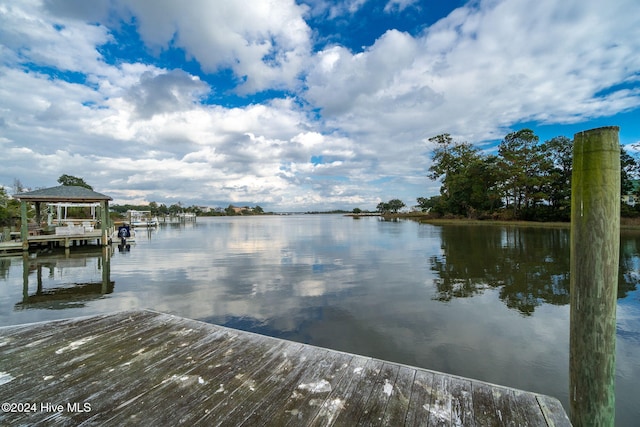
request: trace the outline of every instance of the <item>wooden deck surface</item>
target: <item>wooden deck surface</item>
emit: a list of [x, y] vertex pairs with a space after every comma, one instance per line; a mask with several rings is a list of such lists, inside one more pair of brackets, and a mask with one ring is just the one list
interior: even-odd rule
[[354, 426], [359, 425], [404, 426], [566, 426], [570, 423], [559, 401], [554, 398], [431, 371], [263, 336], [146, 310], [141, 310], [58, 321], [0, 328], [0, 400], [3, 404], [0, 425], [140, 425], [301, 426]]

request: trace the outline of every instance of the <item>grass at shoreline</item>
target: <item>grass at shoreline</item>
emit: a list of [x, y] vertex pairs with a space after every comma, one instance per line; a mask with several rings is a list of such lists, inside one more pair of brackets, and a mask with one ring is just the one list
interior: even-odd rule
[[[511, 220], [494, 220], [490, 219], [484, 220], [460, 218], [434, 218], [427, 214], [421, 213], [415, 213], [390, 214], [381, 215], [386, 219], [392, 219], [396, 218], [413, 220], [422, 223], [434, 225], [481, 225], [504, 226], [532, 227], [547, 228], [570, 228], [570, 222], [543, 222], [533, 221]], [[624, 230], [633, 230], [640, 231], [640, 218], [629, 218], [623, 217], [620, 221], [620, 228]]]
[[421, 223], [436, 225], [487, 225], [494, 226], [498, 225], [503, 226], [533, 227], [546, 228], [570, 228], [570, 222], [540, 222], [516, 220], [511, 221], [503, 220], [484, 220], [462, 219], [414, 219]]

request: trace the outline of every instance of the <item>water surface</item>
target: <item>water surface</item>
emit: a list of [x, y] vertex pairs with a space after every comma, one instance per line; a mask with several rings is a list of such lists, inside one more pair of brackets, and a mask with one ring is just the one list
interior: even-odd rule
[[[0, 258], [0, 326], [138, 308], [147, 308], [278, 337], [450, 373], [555, 396], [568, 408], [569, 290], [569, 230], [503, 226], [434, 226], [405, 221], [383, 221], [375, 217], [356, 219], [335, 215], [277, 216], [199, 218], [197, 223], [138, 232], [135, 245], [83, 253], [73, 248], [67, 257], [62, 253]], [[637, 400], [640, 390], [640, 325], [639, 256], [640, 234], [623, 234], [618, 306], [617, 349], [617, 425], [632, 425], [640, 416]]]

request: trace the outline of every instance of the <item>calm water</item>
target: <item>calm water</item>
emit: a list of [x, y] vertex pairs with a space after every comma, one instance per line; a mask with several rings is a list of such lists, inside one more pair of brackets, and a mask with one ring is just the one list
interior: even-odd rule
[[[100, 249], [84, 255], [73, 249], [69, 258], [62, 255], [0, 258], [0, 326], [138, 308], [146, 308], [274, 336], [446, 372], [555, 396], [568, 408], [569, 286], [569, 230], [486, 226], [430, 226], [407, 221], [386, 222], [374, 217], [358, 219], [334, 215], [284, 216], [199, 218], [197, 223], [138, 232], [137, 242], [124, 252], [115, 247], [105, 256]], [[617, 372], [617, 426], [634, 425], [640, 416], [640, 325], [640, 234], [623, 234], [618, 307]]]

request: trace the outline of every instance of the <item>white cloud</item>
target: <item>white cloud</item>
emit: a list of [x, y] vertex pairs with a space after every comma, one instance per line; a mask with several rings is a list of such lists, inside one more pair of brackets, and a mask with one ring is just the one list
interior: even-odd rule
[[13, 63], [17, 61], [32, 62], [43, 66], [54, 67], [60, 70], [87, 73], [94, 72], [100, 68], [98, 61], [100, 56], [95, 47], [105, 43], [110, 39], [106, 27], [95, 25], [88, 25], [72, 19], [58, 19], [52, 20], [40, 14], [39, 6], [40, 2], [32, 0], [16, 3], [6, 3], [0, 4], [0, 39], [2, 43], [9, 51], [2, 49], [2, 57]]
[[416, 4], [419, 0], [389, 0], [384, 9], [385, 12], [390, 13], [396, 11], [402, 11], [408, 7]]
[[403, 69], [409, 68], [413, 62], [417, 52], [414, 39], [406, 34], [391, 30], [378, 39], [374, 45], [365, 52], [354, 54], [344, 48], [338, 46], [329, 48], [317, 55], [317, 65], [309, 74], [307, 81], [309, 88], [306, 95], [313, 103], [322, 107], [328, 116], [336, 116], [354, 111], [354, 115], [373, 100], [379, 105], [378, 97], [385, 91], [396, 90], [398, 85], [402, 83], [396, 79]]
[[156, 75], [147, 72], [141, 76], [140, 82], [130, 89], [127, 97], [130, 102], [134, 104], [137, 115], [142, 118], [149, 118], [156, 114], [188, 110], [198, 103], [200, 97], [208, 92], [208, 86], [197, 78], [189, 75], [181, 70], [173, 70], [167, 73]]
[[147, 2], [120, 0], [121, 4], [135, 15], [141, 38], [152, 48], [167, 49], [170, 45], [184, 49], [188, 57], [196, 59], [206, 71], [212, 72], [222, 68], [231, 68], [239, 79], [247, 79], [240, 88], [245, 94], [274, 88], [294, 88], [297, 84], [296, 78], [302, 70], [310, 54], [310, 30], [302, 16], [305, 9], [291, 0], [268, 2], [261, 0], [252, 0], [241, 2], [195, 0], [186, 5], [170, 0]]
[[418, 134], [434, 135], [443, 132], [458, 134], [473, 141], [503, 136], [506, 128], [514, 123], [533, 120], [545, 122], [570, 123], [635, 107], [640, 103], [639, 90], [621, 90], [607, 95], [595, 96], [604, 90], [625, 81], [637, 80], [640, 57], [631, 53], [640, 51], [640, 29], [633, 18], [640, 7], [634, 1], [623, 1], [609, 6], [596, 1], [558, 3], [550, 0], [523, 2], [483, 2], [458, 9], [416, 38], [391, 30], [380, 37], [375, 44], [361, 53], [354, 54], [339, 46], [329, 47], [317, 55], [317, 64], [309, 74], [307, 97], [331, 119], [332, 126], [352, 132], [364, 132], [402, 135], [415, 141]]
[[[250, 3], [195, 0], [186, 7], [175, 2], [99, 1], [92, 9], [79, 0], [24, 2], [0, 2], [0, 143], [6, 158], [0, 177], [5, 186], [16, 178], [31, 186], [51, 186], [62, 172], [84, 177], [92, 185], [125, 201], [181, 198], [182, 202], [206, 204], [209, 200], [268, 202], [280, 208], [320, 209], [356, 204], [371, 208], [381, 199], [400, 197], [409, 205], [416, 196], [436, 193], [438, 185], [425, 179], [429, 161], [425, 138], [445, 132], [474, 143], [503, 137], [510, 127], [520, 122], [571, 123], [635, 108], [640, 104], [637, 82], [640, 78], [640, 28], [637, 24], [640, 5], [634, 0], [604, 4], [595, 0], [559, 2], [548, 0], [474, 2], [462, 7], [416, 36], [390, 28], [381, 33], [375, 43], [357, 54], [337, 44], [312, 53], [312, 33], [304, 18], [310, 15], [346, 18], [364, 7], [366, 0], [333, 2], [309, 1], [307, 7], [290, 0]], [[111, 65], [100, 55], [98, 46], [115, 41], [113, 29], [133, 16], [142, 39], [155, 55], [168, 48], [180, 48], [207, 73], [227, 67], [243, 80], [240, 93], [287, 88], [293, 95], [233, 108], [203, 103], [204, 98], [219, 89], [187, 71], [124, 59]], [[409, 0], [386, 1], [387, 11], [396, 13], [416, 4]]]

